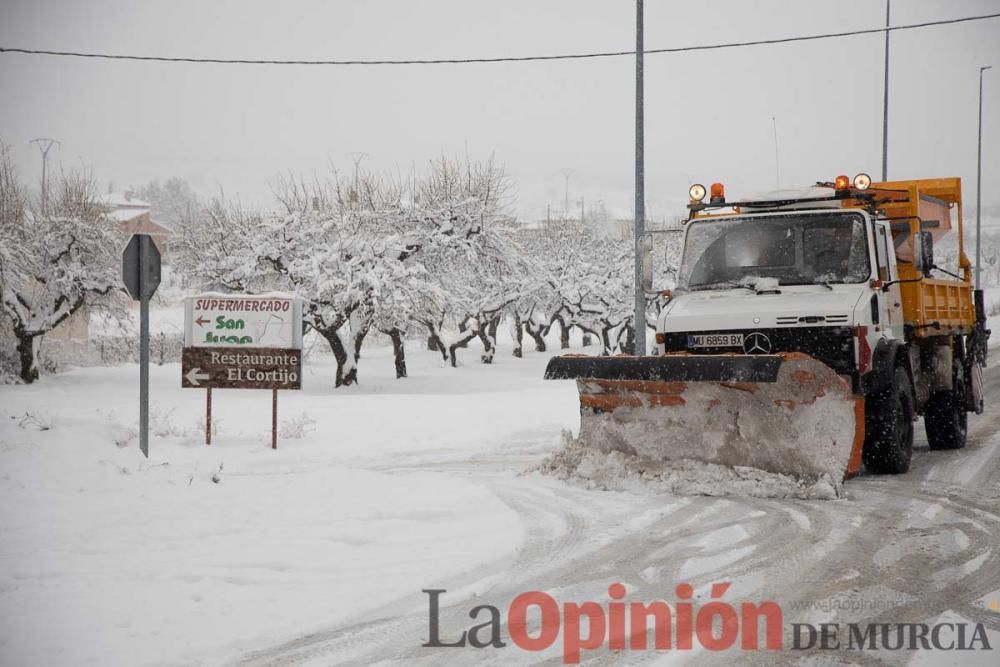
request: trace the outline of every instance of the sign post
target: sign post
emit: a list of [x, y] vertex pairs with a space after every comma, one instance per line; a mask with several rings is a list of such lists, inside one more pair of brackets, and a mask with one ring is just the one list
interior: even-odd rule
[[206, 446], [211, 444], [212, 388], [241, 389], [270, 389], [272, 393], [272, 449], [277, 448], [277, 398], [279, 389], [301, 389], [302, 307], [301, 301], [287, 294], [245, 295], [218, 294], [205, 294], [187, 299], [185, 306], [185, 345], [182, 351], [182, 388], [206, 388]]
[[277, 389], [272, 389], [272, 449], [276, 449], [277, 441]]
[[148, 459], [149, 391], [149, 300], [159, 286], [161, 275], [161, 257], [158, 249], [148, 234], [134, 234], [122, 254], [122, 276], [126, 289], [132, 298], [140, 302], [139, 360], [140, 370], [140, 448], [144, 456]]
[[205, 429], [206, 441], [206, 445], [211, 445], [211, 419], [212, 397], [212, 390], [209, 386], [206, 391], [206, 425]]

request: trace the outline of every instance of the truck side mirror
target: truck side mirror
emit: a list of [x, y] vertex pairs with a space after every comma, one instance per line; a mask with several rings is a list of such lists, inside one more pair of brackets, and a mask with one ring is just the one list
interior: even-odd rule
[[642, 288], [644, 292], [648, 293], [652, 292], [653, 278], [653, 265], [652, 238], [650, 234], [645, 234], [641, 237], [639, 247], [641, 268], [641, 276]]
[[918, 236], [920, 244], [918, 258], [918, 264], [917, 268], [925, 275], [929, 275], [934, 266], [933, 237], [930, 231], [921, 231]]

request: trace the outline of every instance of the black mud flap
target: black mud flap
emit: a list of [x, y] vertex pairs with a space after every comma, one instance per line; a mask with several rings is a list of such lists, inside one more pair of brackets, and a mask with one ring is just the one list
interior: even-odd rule
[[747, 382], [772, 383], [777, 380], [778, 372], [783, 360], [780, 355], [736, 355], [630, 356], [600, 357], [576, 355], [554, 357], [548, 362], [544, 379], [595, 379], [682, 382], [712, 381], [717, 382]]

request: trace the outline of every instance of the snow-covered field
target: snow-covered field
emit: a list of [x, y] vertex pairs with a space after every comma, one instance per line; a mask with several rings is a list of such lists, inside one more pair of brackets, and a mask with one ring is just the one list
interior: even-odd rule
[[414, 344], [409, 360], [412, 378], [395, 381], [389, 349], [366, 350], [358, 388], [332, 390], [333, 367], [323, 361], [306, 364], [305, 390], [279, 395], [279, 422], [284, 432], [276, 452], [270, 449], [270, 391], [214, 391], [212, 446], [204, 445], [205, 391], [181, 390], [178, 364], [152, 368], [150, 459], [142, 459], [137, 442], [137, 366], [77, 369], [28, 386], [0, 386], [0, 663], [10, 665], [173, 663], [224, 655], [337, 622], [460, 573], [514, 554], [522, 546], [525, 528], [516, 514], [489, 490], [458, 475], [426, 471], [393, 472], [397, 465], [463, 459], [496, 449], [515, 449], [530, 458], [559, 443], [559, 432], [576, 422], [575, 394], [570, 386], [539, 381], [548, 355], [531, 354], [520, 360], [505, 356], [492, 367], [483, 367], [470, 349], [467, 365], [454, 370]]
[[[573, 383], [541, 381], [549, 352], [514, 359], [504, 342], [492, 367], [479, 364], [477, 349], [463, 350], [464, 365], [453, 370], [413, 341], [408, 350], [409, 379], [394, 380], [389, 349], [365, 348], [359, 387], [333, 390], [333, 367], [317, 354], [307, 365], [303, 391], [281, 393], [279, 449], [270, 450], [270, 392], [214, 391], [215, 430], [210, 448], [203, 443], [204, 391], [181, 389], [178, 364], [152, 368], [153, 423], [149, 462], [141, 457], [135, 437], [137, 367], [71, 369], [30, 386], [0, 386], [0, 665], [293, 664], [499, 665], [561, 662], [561, 642], [538, 654], [519, 650], [427, 649], [427, 588], [444, 588], [441, 633], [451, 638], [470, 625], [468, 610], [477, 603], [506, 607], [519, 592], [543, 589], [562, 601], [603, 600], [610, 582], [623, 582], [632, 601], [674, 600], [674, 586], [687, 581], [704, 601], [713, 582], [732, 582], [727, 601], [777, 599], [790, 622], [928, 622], [938, 619], [983, 623], [995, 648], [1000, 645], [1000, 541], [1000, 413], [972, 418], [970, 446], [961, 452], [929, 452], [921, 440], [908, 476], [852, 479], [839, 500], [677, 495], [677, 485], [622, 484], [611, 492], [533, 472], [579, 423]], [[603, 650], [583, 653], [584, 663], [776, 663], [774, 653], [645, 652], [614, 656]], [[783, 659], [952, 663], [957, 653], [898, 652], [867, 655], [801, 652]], [[1000, 394], [1000, 372], [987, 373], [988, 401]], [[960, 654], [973, 664], [995, 664], [993, 652]], [[690, 493], [712, 493], [715, 489], [687, 486]]]

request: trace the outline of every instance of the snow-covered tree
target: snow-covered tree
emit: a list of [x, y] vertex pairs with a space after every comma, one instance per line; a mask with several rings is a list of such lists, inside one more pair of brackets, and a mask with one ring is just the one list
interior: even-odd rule
[[190, 221], [195, 219], [202, 205], [188, 181], [178, 177], [172, 177], [161, 183], [157, 181], [153, 181], [139, 188], [136, 193], [139, 198], [150, 203], [152, 218], [156, 221], [178, 229], [182, 227]]
[[274, 189], [280, 212], [264, 214], [216, 202], [206, 207], [197, 224], [186, 224], [176, 245], [178, 263], [205, 286], [235, 291], [283, 290], [303, 297], [305, 322], [327, 340], [337, 361], [336, 386], [354, 384], [358, 379], [358, 363], [364, 341], [372, 328], [387, 335], [393, 344], [397, 378], [406, 376], [405, 333], [415, 324], [427, 331], [429, 348], [441, 354], [442, 362], [458, 366], [458, 351], [477, 339], [483, 344], [482, 363], [494, 361], [497, 334], [504, 318], [510, 318], [516, 342], [527, 332], [540, 352], [545, 349], [545, 337], [555, 322], [563, 327], [565, 348], [570, 327], [575, 326], [600, 340], [605, 355], [618, 351], [629, 336], [632, 317], [632, 241], [598, 233], [597, 223], [568, 225], [537, 237], [519, 234], [510, 211], [509, 182], [502, 168], [491, 160], [476, 162], [441, 158], [430, 163], [426, 172], [406, 180], [360, 170], [346, 179], [334, 172], [331, 180], [283, 178]]
[[37, 351], [39, 342], [44, 335], [85, 307], [106, 304], [108, 295], [120, 286], [120, 253], [125, 240], [115, 223], [104, 218], [96, 199], [96, 190], [92, 178], [84, 172], [62, 172], [51, 187], [45, 213], [25, 207], [26, 197], [6, 148], [0, 147], [0, 295], [0, 303], [17, 343], [21, 379], [28, 384], [38, 379]]
[[490, 164], [458, 164], [444, 160], [433, 163], [428, 176], [414, 190], [401, 187], [397, 181], [363, 172], [348, 181], [335, 174], [331, 183], [282, 180], [274, 190], [284, 212], [279, 215], [252, 214], [219, 205], [207, 208], [203, 221], [184, 230], [178, 244], [178, 261], [204, 284], [236, 291], [276, 289], [297, 292], [305, 301], [305, 322], [328, 341], [338, 363], [336, 385], [349, 385], [357, 381], [357, 363], [365, 337], [373, 326], [385, 332], [395, 343], [397, 376], [406, 375], [402, 333], [409, 321], [440, 325], [444, 317], [467, 308], [469, 285], [450, 283], [453, 275], [493, 256], [480, 250], [492, 236], [499, 196], [497, 169]]
[[[496, 349], [496, 334], [502, 318], [509, 308], [536, 287], [525, 275], [529, 260], [515, 239], [509, 199], [510, 183], [503, 169], [491, 159], [481, 163], [443, 159], [432, 162], [428, 174], [420, 181], [414, 198], [413, 209], [422, 227], [433, 231], [418, 258], [444, 298], [433, 303], [432, 308], [414, 317], [427, 329], [432, 349], [439, 351], [446, 362], [457, 366], [457, 351], [478, 337], [484, 346], [483, 363], [492, 363]], [[455, 326], [459, 334], [452, 341], [446, 332]]]

